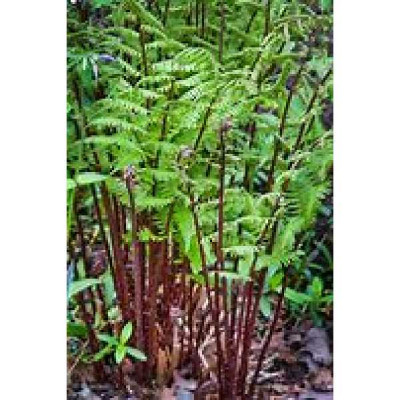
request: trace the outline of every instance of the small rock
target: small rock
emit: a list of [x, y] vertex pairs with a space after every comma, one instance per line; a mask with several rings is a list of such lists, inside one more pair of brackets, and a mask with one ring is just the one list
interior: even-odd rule
[[319, 364], [326, 366], [330, 366], [332, 362], [332, 356], [329, 349], [329, 341], [328, 336], [325, 330], [321, 328], [316, 328], [314, 327], [309, 330], [306, 335], [305, 342], [305, 346], [301, 349], [300, 353], [307, 353], [311, 354], [313, 361]]

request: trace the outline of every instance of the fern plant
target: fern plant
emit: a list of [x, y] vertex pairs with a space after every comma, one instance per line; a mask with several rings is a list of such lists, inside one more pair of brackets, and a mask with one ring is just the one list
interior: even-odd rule
[[[272, 0], [265, 3], [251, 0], [235, 1], [163, 1], [116, 0], [77, 2], [68, 6], [68, 91], [67, 114], [68, 237], [70, 259], [84, 259], [88, 276], [91, 270], [88, 252], [97, 244], [105, 252], [105, 262], [114, 282], [117, 306], [123, 324], [135, 320], [136, 346], [148, 354], [150, 371], [155, 371], [158, 357], [156, 332], [157, 318], [143, 318], [144, 307], [157, 314], [160, 293], [165, 304], [161, 305], [160, 318], [168, 319], [165, 341], [171, 345], [174, 335], [173, 308], [186, 306], [173, 304], [173, 298], [192, 299], [198, 286], [204, 285], [217, 343], [219, 321], [215, 313], [223, 307], [236, 316], [238, 299], [242, 299], [242, 325], [232, 316], [231, 323], [241, 350], [234, 368], [226, 370], [231, 344], [218, 345], [218, 387], [220, 398], [235, 396], [251, 399], [270, 338], [266, 335], [256, 371], [249, 375], [250, 338], [254, 328], [265, 286], [272, 280], [281, 291], [271, 328], [272, 333], [288, 281], [290, 266], [297, 266], [304, 253], [300, 238], [312, 228], [324, 197], [331, 189], [330, 170], [332, 163], [332, 129], [325, 129], [320, 119], [324, 99], [332, 97], [331, 58], [327, 36], [333, 23], [329, 7], [316, 14], [311, 2]], [[198, 366], [199, 361], [195, 351], [200, 344], [194, 340], [192, 310], [189, 306], [185, 320], [191, 334], [185, 354]], [[230, 299], [228, 305], [215, 300], [219, 293]], [[98, 352], [98, 344], [93, 340], [92, 351]], [[87, 237], [97, 227], [97, 237]], [[119, 321], [115, 327], [117, 335], [122, 325]], [[232, 389], [227, 383], [230, 378], [235, 382]]]

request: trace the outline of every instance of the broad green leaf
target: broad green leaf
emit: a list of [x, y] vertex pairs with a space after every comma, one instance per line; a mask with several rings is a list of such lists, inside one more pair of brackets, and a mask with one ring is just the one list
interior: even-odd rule
[[76, 187], [76, 183], [73, 179], [67, 178], [67, 190], [70, 190], [75, 188]]
[[[239, 263], [238, 270], [240, 276], [244, 277], [248, 277], [249, 275], [251, 266], [253, 262], [254, 256], [252, 252], [249, 252], [239, 259]], [[248, 246], [244, 246], [242, 247], [246, 247]]]
[[327, 11], [331, 9], [332, 7], [332, 1], [334, 0], [320, 0], [320, 4], [321, 8], [323, 11]]
[[92, 286], [100, 283], [100, 279], [90, 278], [86, 278], [88, 279], [84, 279], [77, 281], [72, 282], [69, 288], [68, 297], [68, 299], [80, 292]]
[[83, 324], [79, 323], [69, 322], [67, 324], [67, 336], [69, 337], [73, 337], [86, 338], [88, 333], [87, 327]]
[[322, 280], [318, 277], [314, 277], [312, 283], [311, 287], [313, 295], [318, 298], [321, 297], [322, 294], [323, 284]]
[[120, 364], [122, 360], [123, 360], [125, 356], [127, 351], [127, 347], [123, 345], [119, 344], [116, 348], [115, 353], [115, 360], [117, 364]]
[[109, 309], [107, 313], [109, 319], [112, 320], [117, 320], [120, 316], [120, 312], [118, 308], [119, 307], [113, 307]]
[[85, 56], [82, 60], [82, 64], [81, 65], [78, 69], [79, 77], [80, 75], [81, 84], [85, 90], [86, 91], [91, 95], [93, 92], [93, 78], [92, 69], [87, 67], [90, 65], [89, 58]]
[[201, 258], [198, 244], [197, 237], [196, 236], [192, 236], [190, 242], [190, 246], [188, 250], [187, 255], [190, 261], [190, 263], [191, 269], [193, 274], [196, 275], [201, 271], [202, 267]]
[[120, 343], [124, 344], [127, 343], [132, 334], [133, 328], [132, 322], [128, 322], [124, 327], [121, 333], [120, 339]]
[[307, 294], [298, 292], [289, 288], [287, 288], [285, 292], [285, 298], [286, 298], [292, 301], [297, 304], [304, 305], [302, 304], [306, 304], [311, 301], [311, 297], [308, 295]]
[[205, 238], [203, 240], [203, 244], [206, 257], [207, 265], [212, 264], [216, 261], [216, 257], [213, 251], [212, 252], [210, 241]]
[[93, 0], [93, 7], [96, 8], [100, 8], [104, 6], [110, 6], [113, 0]]
[[321, 298], [321, 302], [331, 303], [333, 300], [333, 294], [329, 294], [329, 295], [324, 296]]
[[85, 173], [78, 174], [75, 178], [75, 180], [77, 184], [82, 186], [84, 185], [88, 185], [106, 180], [109, 176], [99, 174], [94, 172], [83, 172]]
[[272, 276], [268, 279], [268, 284], [269, 290], [274, 291], [280, 286], [282, 282], [283, 274], [282, 272], [278, 272]]
[[130, 347], [126, 347], [126, 352], [134, 358], [140, 361], [146, 361], [147, 359], [146, 355], [139, 350], [135, 348]]
[[[196, 275], [202, 270], [202, 265], [200, 252], [198, 244], [197, 236], [193, 235], [191, 238], [190, 247], [187, 255], [191, 263], [190, 264], [193, 274]], [[212, 252], [210, 242], [205, 238], [203, 238], [203, 247], [205, 255], [207, 265], [212, 264], [216, 260], [215, 256]]]
[[98, 361], [105, 357], [106, 355], [111, 354], [113, 350], [112, 346], [109, 345], [107, 346], [94, 355], [93, 359], [95, 360], [93, 361]]
[[175, 210], [173, 218], [176, 224], [184, 246], [184, 250], [186, 254], [189, 252], [191, 244], [191, 240], [194, 234], [194, 230], [193, 217], [191, 212], [188, 207], [180, 207]]
[[112, 276], [109, 269], [107, 272], [103, 275], [101, 279], [104, 287], [104, 298], [106, 305], [107, 308], [110, 308], [112, 306], [114, 298], [115, 298], [115, 290]]
[[86, 278], [85, 266], [84, 265], [82, 257], [81, 259], [79, 259], [76, 265], [77, 275], [80, 281]]
[[111, 345], [113, 345], [117, 346], [118, 344], [118, 340], [114, 337], [107, 334], [97, 334], [98, 339]]
[[138, 237], [140, 241], [145, 242], [149, 242], [153, 237], [153, 235], [151, 231], [147, 228], [144, 228], [138, 232]]

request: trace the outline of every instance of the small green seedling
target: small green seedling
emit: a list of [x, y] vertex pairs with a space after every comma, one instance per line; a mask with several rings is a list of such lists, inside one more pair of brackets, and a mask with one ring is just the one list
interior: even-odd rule
[[127, 343], [133, 332], [133, 327], [131, 322], [128, 322], [123, 328], [119, 338], [105, 334], [98, 334], [98, 339], [108, 344], [94, 356], [94, 361], [97, 361], [103, 358], [109, 354], [114, 353], [115, 360], [117, 364], [120, 364], [126, 355], [130, 355], [134, 360], [141, 361], [146, 361], [147, 359], [146, 355], [139, 350], [135, 348], [128, 346]]
[[333, 295], [331, 294], [324, 295], [323, 281], [318, 277], [314, 277], [313, 281], [307, 288], [307, 292], [305, 293], [298, 292], [289, 288], [288, 287], [285, 293], [285, 297], [292, 302], [292, 304], [302, 307], [304, 311], [308, 310], [312, 318], [317, 325], [321, 325], [323, 319], [321, 318], [320, 314], [324, 309], [328, 305], [332, 304], [333, 299]]

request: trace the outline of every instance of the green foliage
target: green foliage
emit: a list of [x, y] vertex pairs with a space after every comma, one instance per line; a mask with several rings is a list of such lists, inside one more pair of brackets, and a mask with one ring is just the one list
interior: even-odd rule
[[174, 221], [177, 226], [178, 236], [183, 244], [184, 253], [189, 254], [192, 242], [192, 238], [194, 237], [195, 233], [192, 214], [188, 206], [176, 207], [175, 206], [174, 215]]
[[69, 337], [86, 338], [88, 334], [88, 331], [86, 326], [80, 323], [68, 322], [67, 325], [67, 336]]
[[[309, 267], [302, 264], [309, 251], [303, 236], [312, 230], [327, 194], [331, 192], [332, 132], [321, 124], [322, 100], [331, 97], [331, 79], [320, 85], [321, 80], [332, 65], [326, 38], [332, 28], [331, 1], [272, 1], [269, 15], [263, 2], [250, 0], [224, 1], [225, 24], [221, 18], [219, 1], [208, 1], [204, 28], [199, 18], [196, 25], [194, 6], [189, 16], [189, 2], [159, 1], [157, 7], [138, 0], [97, 0], [82, 3], [82, 7], [68, 4], [68, 37], [67, 142], [68, 238], [75, 230], [72, 205], [74, 197], [79, 197], [88, 224], [92, 224], [93, 202], [90, 188], [104, 187], [124, 205], [130, 208], [130, 197], [123, 178], [123, 171], [129, 165], [135, 169], [135, 184], [132, 191], [137, 212], [151, 219], [151, 226], [138, 231], [139, 240], [146, 242], [171, 235], [172, 240], [180, 245], [180, 255], [189, 258], [193, 279], [203, 282], [201, 256], [190, 203], [189, 188], [194, 194], [207, 264], [212, 266], [216, 259], [214, 250], [217, 237], [220, 156], [219, 129], [229, 119], [233, 127], [225, 135], [225, 175], [223, 241], [226, 275], [230, 279], [248, 279], [253, 260], [257, 258], [256, 271], [267, 270], [268, 294], [281, 286], [282, 268], [292, 264], [300, 271]], [[316, 297], [317, 283], [304, 293], [289, 288], [287, 298], [293, 303], [315, 311], [327, 301], [324, 294]], [[100, 352], [98, 358], [114, 352], [117, 363], [127, 355], [139, 354], [116, 339]], [[285, 109], [289, 96], [288, 83], [301, 64], [303, 68], [286, 115]], [[108, 311], [115, 300], [112, 279], [103, 279]], [[270, 305], [267, 298], [260, 303], [262, 312], [269, 315]], [[271, 228], [261, 241], [260, 233], [266, 225]], [[127, 241], [132, 239], [131, 227], [128, 223]], [[253, 122], [256, 130], [252, 133], [250, 127]], [[309, 107], [315, 91], [316, 99]], [[276, 223], [276, 233], [270, 233]]]
[[103, 358], [109, 354], [114, 354], [115, 363], [120, 364], [127, 354], [131, 356], [135, 361], [146, 361], [147, 357], [139, 350], [131, 347], [127, 345], [133, 331], [133, 326], [131, 322], [128, 322], [123, 328], [119, 337], [111, 336], [107, 334], [97, 334], [99, 340], [106, 343], [106, 346], [94, 355], [93, 359], [97, 361]]
[[86, 279], [82, 279], [71, 283], [68, 289], [68, 299], [69, 299], [73, 296], [87, 289], [88, 288], [100, 283], [100, 279], [88, 278]]
[[271, 304], [267, 296], [263, 296], [260, 301], [260, 310], [264, 317], [270, 317], [271, 313]]
[[326, 307], [332, 305], [333, 297], [332, 293], [324, 293], [324, 286], [323, 282], [319, 277], [315, 276], [310, 284], [309, 284], [305, 293], [300, 292], [287, 288], [284, 296], [292, 303], [292, 307], [296, 310], [296, 306], [302, 308], [304, 312], [309, 312], [315, 324], [320, 326], [323, 322], [323, 317], [322, 313]]

